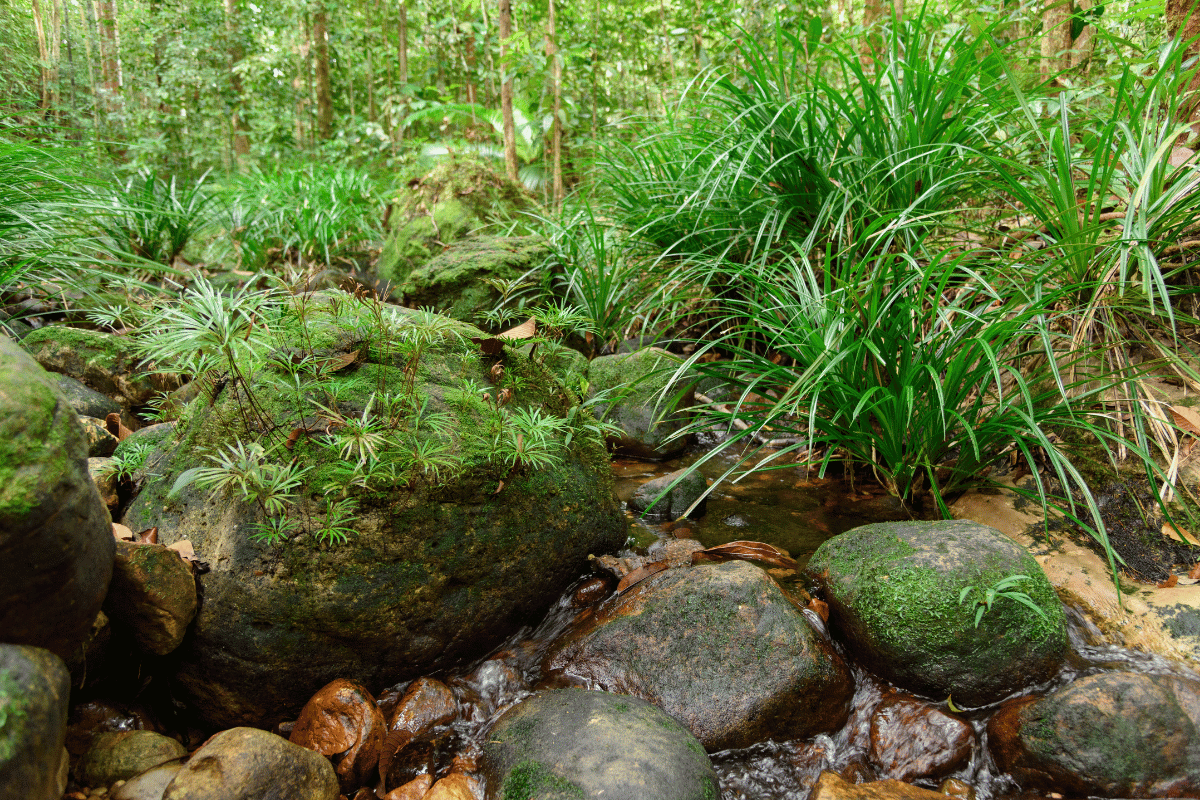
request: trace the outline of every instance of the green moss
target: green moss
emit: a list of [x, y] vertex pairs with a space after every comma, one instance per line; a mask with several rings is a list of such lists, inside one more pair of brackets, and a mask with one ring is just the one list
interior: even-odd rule
[[0, 764], [9, 762], [16, 751], [17, 722], [25, 717], [27, 713], [26, 692], [8, 669], [0, 669]]
[[558, 796], [583, 799], [585, 795], [581, 787], [566, 779], [553, 773], [542, 763], [532, 760], [526, 760], [515, 765], [505, 777], [500, 790], [501, 800], [529, 800], [541, 797], [544, 792], [551, 792]]

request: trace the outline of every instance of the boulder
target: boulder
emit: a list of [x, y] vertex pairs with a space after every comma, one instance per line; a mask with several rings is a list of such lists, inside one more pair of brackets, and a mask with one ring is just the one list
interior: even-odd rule
[[611, 800], [714, 800], [719, 794], [716, 776], [704, 749], [682, 725], [658, 708], [636, 698], [579, 689], [560, 689], [537, 693], [501, 715], [484, 743], [483, 770], [487, 778], [488, 798], [537, 798], [541, 800], [565, 800], [584, 797]]
[[173, 761], [148, 770], [134, 777], [115, 789], [108, 797], [112, 800], [161, 800], [166, 788], [182, 768], [182, 762]]
[[687, 439], [683, 437], [667, 440], [686, 425], [687, 418], [676, 410], [693, 405], [693, 390], [689, 383], [672, 379], [682, 360], [667, 351], [652, 346], [633, 353], [598, 357], [590, 362], [588, 373], [589, 397], [595, 398], [599, 393], [606, 393], [593, 407], [596, 415], [618, 426], [623, 432], [609, 442], [620, 454], [647, 460], [662, 460], [678, 454], [687, 446]]
[[[1067, 647], [1065, 618], [1060, 601], [1034, 559], [1024, 549], [993, 528], [966, 521], [876, 523], [856, 528], [823, 542], [809, 562], [804, 573], [829, 606], [831, 629], [856, 659], [897, 686], [940, 700], [950, 696], [958, 706], [980, 706], [1000, 701], [1011, 694], [1053, 678], [1063, 661]], [[998, 596], [976, 625], [977, 609], [974, 602], [1002, 579], [1021, 574], [1031, 579], [1015, 586], [1043, 610], [1044, 617], [1010, 597]], [[964, 602], [959, 600], [965, 588], [973, 586]]]
[[654, 574], [597, 607], [557, 641], [544, 660], [547, 674], [647, 700], [683, 723], [708, 751], [745, 747], [768, 738], [797, 739], [838, 729], [846, 720], [854, 685], [848, 668], [827, 640], [818, 635], [770, 576], [757, 566], [740, 561], [670, 569]]
[[512, 280], [539, 266], [550, 252], [540, 238], [532, 236], [511, 237], [484, 235], [474, 235], [454, 243], [410, 272], [397, 288], [407, 305], [434, 309], [460, 321], [476, 322], [484, 312], [490, 311], [500, 301], [500, 292], [488, 282], [493, 279]]
[[969, 723], [915, 698], [894, 696], [883, 701], [872, 713], [870, 728], [870, 760], [882, 778], [910, 782], [920, 778], [940, 778], [966, 765], [972, 754], [976, 741], [974, 731]]
[[326, 758], [311, 750], [293, 744], [269, 732], [251, 728], [234, 728], [216, 734], [192, 755], [165, 789], [161, 800], [228, 800], [232, 798], [277, 798], [291, 800], [335, 800], [339, 797], [338, 781], [333, 767]]
[[180, 387], [179, 375], [156, 371], [152, 365], [145, 364], [132, 339], [102, 332], [62, 326], [47, 326], [31, 333], [22, 340], [22, 345], [48, 371], [68, 376], [121, 404], [135, 406], [144, 404], [160, 392], [168, 392]]
[[183, 758], [187, 753], [186, 748], [176, 740], [156, 732], [147, 730], [109, 732], [97, 734], [74, 768], [75, 779], [85, 787], [106, 788], [118, 780], [127, 780], [168, 762]]
[[[247, 386], [230, 382], [210, 400], [196, 400], [147, 461], [148, 481], [126, 511], [125, 523], [134, 531], [156, 526], [163, 545], [187, 539], [211, 570], [198, 576], [204, 600], [189, 636], [173, 658], [177, 691], [214, 727], [248, 724], [268, 727], [293, 716], [318, 689], [337, 677], [359, 682], [372, 692], [480, 656], [541, 614], [587, 566], [587, 555], [614, 549], [624, 543], [626, 524], [613, 491], [609, 462], [599, 437], [578, 431], [566, 445], [566, 418], [574, 402], [550, 374], [509, 347], [489, 356], [470, 340], [482, 332], [440, 316], [382, 307], [339, 293], [287, 301], [306, 304], [302, 319], [293, 305], [276, 311], [279, 340], [291, 344]], [[278, 470], [290, 463], [307, 470], [273, 517], [287, 516], [288, 539], [272, 542], [255, 537], [269, 521], [262, 505], [235, 489], [219, 491], [178, 479], [213, 461], [204, 454], [239, 446], [273, 448], [257, 470]], [[328, 365], [294, 391], [280, 391], [288, 364], [303, 360]], [[344, 432], [365, 426], [371, 438], [362, 450]], [[511, 402], [497, 406], [495, 380], [513, 388]]]
[[77, 379], [65, 374], [53, 374], [54, 379], [59, 390], [80, 417], [89, 417], [103, 420], [111, 413], [121, 414], [122, 409], [120, 404], [105, 395], [90, 388]]
[[87, 454], [89, 458], [99, 458], [112, 456], [120, 441], [108, 429], [104, 420], [91, 417], [80, 417], [80, 423], [83, 428], [87, 445]]
[[181, 558], [179, 553], [160, 544], [143, 544], [118, 540], [113, 578], [104, 607], [110, 618], [130, 631], [137, 644], [144, 652], [158, 656], [169, 654], [180, 645], [199, 605], [192, 567]]
[[447, 245], [486, 226], [514, 215], [531, 205], [531, 198], [521, 185], [498, 173], [483, 161], [467, 157], [452, 157], [433, 169], [405, 194], [395, 200], [389, 218], [388, 231], [377, 268], [384, 293], [405, 283], [410, 274], [445, 249]]
[[70, 677], [62, 660], [46, 649], [22, 645], [0, 644], [0, 797], [24, 800], [59, 800], [65, 791], [68, 763], [65, 741], [70, 687]]
[[42, 646], [68, 661], [87, 637], [105, 594], [112, 573], [114, 546], [109, 515], [88, 472], [86, 445], [77, 415], [57, 389], [55, 381], [14, 344], [0, 336], [0, 641]]
[[1041, 698], [1019, 698], [1003, 705], [988, 723], [988, 744], [999, 768], [1011, 774], [1023, 789], [1041, 789], [1081, 796], [1128, 797], [1194, 797], [1200, 790], [1200, 682], [1179, 677], [1117, 672], [1084, 677]]
[[362, 686], [352, 681], [337, 679], [321, 689], [303, 708], [289, 736], [289, 741], [315, 751], [332, 759], [342, 792], [349, 795], [366, 783], [368, 775], [373, 773], [378, 762], [385, 735], [385, 721], [371, 694]]
[[[708, 490], [708, 481], [699, 471], [678, 470], [667, 475], [649, 481], [639, 486], [628, 502], [628, 509], [651, 522], [673, 521], [681, 517], [695, 501]], [[702, 501], [688, 517], [697, 518], [703, 515], [706, 502]], [[660, 497], [671, 485], [679, 481], [665, 496]]]

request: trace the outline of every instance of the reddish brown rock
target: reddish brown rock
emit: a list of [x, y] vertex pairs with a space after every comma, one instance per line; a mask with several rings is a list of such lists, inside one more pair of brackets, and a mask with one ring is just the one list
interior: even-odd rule
[[1025, 789], [1051, 790], [1066, 794], [1117, 797], [1165, 797], [1194, 796], [1200, 789], [1200, 682], [1175, 677], [1118, 672], [1087, 676], [1043, 698], [1020, 698], [1003, 705], [988, 724], [988, 745], [999, 768], [1010, 774]]
[[894, 696], [881, 703], [872, 715], [870, 731], [870, 757], [881, 777], [909, 782], [922, 777], [935, 778], [944, 776], [963, 765], [969, 760], [975, 741], [974, 731], [969, 724], [937, 709], [925, 702], [907, 696]]
[[945, 800], [944, 796], [936, 792], [892, 779], [860, 784], [849, 783], [833, 772], [825, 771], [820, 776], [808, 800]]
[[343, 792], [349, 795], [364, 784], [379, 760], [385, 729], [384, 719], [369, 691], [354, 681], [339, 679], [328, 684], [312, 697], [302, 710], [290, 734], [289, 741], [329, 757], [334, 763], [339, 784]]

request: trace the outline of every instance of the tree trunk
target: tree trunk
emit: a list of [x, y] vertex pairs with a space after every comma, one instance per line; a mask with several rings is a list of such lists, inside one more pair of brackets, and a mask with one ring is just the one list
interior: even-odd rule
[[[1073, 69], [1085, 70], [1094, 52], [1096, 40], [1095, 35], [1096, 27], [1089, 23], [1084, 25], [1078, 38], [1073, 40], [1069, 58], [1069, 66]], [[1094, 5], [1094, 0], [1075, 0], [1080, 12], [1090, 11]]]
[[119, 108], [121, 83], [118, 26], [114, 0], [94, 0], [93, 8], [97, 25], [102, 81], [103, 108], [110, 113]]
[[236, 68], [245, 55], [240, 41], [240, 32], [237, 16], [238, 12], [236, 0], [224, 0], [225, 28], [228, 46], [227, 51], [230, 85], [233, 98], [230, 122], [232, 133], [232, 145], [235, 169], [243, 168], [250, 151], [248, 133], [250, 128], [243, 110], [243, 86], [241, 76]]
[[[1166, 9], [1168, 28], [1173, 37], [1177, 37], [1187, 44], [1187, 57], [1193, 57], [1200, 54], [1200, 18], [1200, 14], [1196, 13], [1200, 4], [1200, 0], [1167, 0]], [[1193, 77], [1189, 87], [1193, 97], [1186, 105], [1188, 119], [1195, 123], [1200, 120], [1200, 97], [1196, 97], [1200, 89], [1200, 72]]]
[[511, 0], [500, 0], [498, 21], [500, 45], [500, 58], [502, 74], [501, 93], [501, 102], [505, 164], [508, 177], [514, 181], [518, 180], [515, 125], [513, 109], [513, 94], [514, 88], [507, 58], [509, 40], [512, 33], [512, 19]]
[[312, 36], [313, 52], [314, 56], [313, 75], [317, 114], [316, 124], [319, 138], [323, 140], [331, 139], [333, 131], [333, 109], [328, 46], [328, 15], [322, 1], [318, 3], [313, 13]]
[[33, 19], [38, 48], [40, 65], [40, 99], [39, 104], [44, 115], [49, 112], [50, 104], [50, 86], [49, 65], [50, 61], [44, 20], [41, 11], [39, 0], [32, 0]]
[[1042, 14], [1043, 29], [1040, 50], [1041, 55], [1040, 66], [1041, 79], [1045, 82], [1053, 81], [1059, 73], [1070, 67], [1070, 50], [1072, 42], [1071, 29], [1071, 0], [1048, 0]]
[[549, 0], [546, 45], [546, 54], [550, 65], [553, 100], [552, 149], [553, 193], [553, 204], [556, 211], [561, 209], [565, 193], [562, 172], [562, 118], [561, 99], [562, 65], [556, 42], [555, 5], [554, 0]]

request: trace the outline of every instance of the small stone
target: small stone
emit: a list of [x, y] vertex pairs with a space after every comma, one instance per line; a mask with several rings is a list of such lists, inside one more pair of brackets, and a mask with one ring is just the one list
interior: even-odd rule
[[[660, 521], [675, 520], [681, 518], [691, 505], [705, 493], [710, 483], [699, 471], [678, 470], [642, 484], [635, 492], [628, 502], [628, 509], [649, 521]], [[706, 500], [704, 500], [687, 517], [694, 519], [702, 516], [705, 510]], [[667, 491], [674, 483], [674, 487]]]
[[89, 417], [79, 417], [87, 441], [88, 459], [111, 456], [119, 443], [118, 439], [106, 427], [104, 421]]
[[118, 780], [127, 780], [153, 768], [186, 755], [186, 748], [175, 740], [153, 731], [139, 730], [137, 731], [109, 732], [97, 734], [75, 767], [76, 779], [83, 785], [94, 787], [106, 787]]
[[942, 782], [939, 790], [941, 794], [961, 800], [975, 800], [976, 794], [974, 787], [962, 780], [957, 778], [948, 778]]
[[119, 789], [114, 788], [111, 800], [161, 800], [166, 787], [182, 768], [182, 762], [169, 762], [137, 775], [122, 784]]
[[245, 727], [229, 729], [215, 735], [193, 754], [165, 789], [161, 800], [226, 800], [230, 798], [286, 798], [290, 800], [336, 800], [339, 795], [338, 778], [329, 760], [315, 752], [291, 743], [267, 731]]
[[966, 722], [944, 713], [925, 702], [910, 697], [894, 696], [881, 703], [872, 715], [870, 730], [870, 755], [872, 763], [878, 767], [880, 777], [910, 782], [920, 778], [934, 778], [943, 776], [962, 766], [969, 760], [975, 741], [973, 729]]
[[469, 776], [459, 773], [455, 773], [438, 780], [421, 800], [476, 800], [477, 795], [476, 790], [477, 781]]

